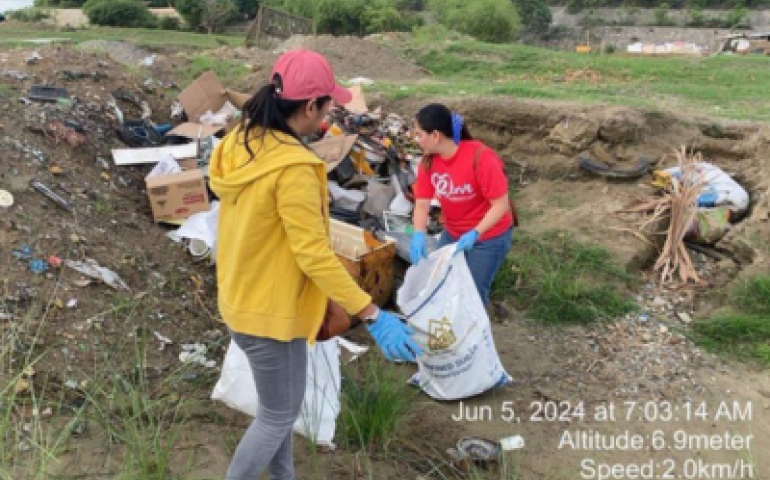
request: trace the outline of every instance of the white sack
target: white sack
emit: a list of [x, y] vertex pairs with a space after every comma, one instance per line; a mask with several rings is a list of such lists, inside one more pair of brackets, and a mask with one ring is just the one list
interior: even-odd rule
[[397, 293], [397, 302], [415, 331], [414, 337], [425, 353], [418, 358], [418, 372], [412, 379], [412, 383], [416, 384], [431, 397], [440, 400], [456, 400], [479, 394], [492, 388], [510, 383], [512, 379], [501, 364], [493, 339], [490, 322], [474, 283], [464, 255], [453, 255], [457, 245], [451, 244], [433, 253], [425, 260], [407, 270], [404, 283]]

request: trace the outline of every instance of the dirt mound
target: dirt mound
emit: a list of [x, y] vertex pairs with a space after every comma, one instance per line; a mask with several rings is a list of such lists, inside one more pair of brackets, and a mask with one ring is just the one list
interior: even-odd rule
[[[240, 62], [252, 71], [242, 82], [230, 85], [248, 92], [256, 86], [267, 82], [272, 66], [281, 53], [291, 49], [306, 48], [317, 51], [325, 56], [331, 64], [338, 79], [345, 81], [358, 77], [364, 77], [376, 81], [415, 81], [426, 76], [425, 72], [418, 66], [401, 56], [395, 49], [372, 40], [355, 37], [311, 36], [294, 36], [270, 50], [253, 47], [234, 47], [224, 46], [201, 53], [197, 51], [196, 56], [203, 55]], [[181, 59], [189, 54], [180, 54]]]
[[337, 37], [325, 35], [319, 36], [294, 36], [279, 45], [275, 50], [280, 53], [286, 50], [303, 47], [317, 51], [327, 57], [331, 63], [337, 76], [344, 78], [351, 78], [361, 76], [375, 80], [408, 81], [418, 79], [425, 76], [425, 72], [419, 67], [402, 57], [393, 49], [385, 45], [363, 38], [349, 36]]

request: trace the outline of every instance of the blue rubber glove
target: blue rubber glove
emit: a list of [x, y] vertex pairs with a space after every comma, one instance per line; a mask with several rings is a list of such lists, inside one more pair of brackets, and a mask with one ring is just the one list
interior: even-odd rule
[[422, 260], [427, 258], [426, 240], [426, 236], [425, 232], [414, 232], [411, 242], [410, 247], [410, 257], [412, 264], [416, 265]]
[[415, 362], [417, 356], [422, 355], [422, 351], [418, 344], [410, 337], [414, 332], [395, 315], [392, 313], [380, 310], [376, 321], [371, 324], [367, 324], [367, 328], [385, 357], [389, 361], [401, 360]]
[[479, 235], [478, 231], [474, 229], [460, 237], [457, 243], [455, 254], [462, 252], [466, 252], [472, 249], [478, 239]]

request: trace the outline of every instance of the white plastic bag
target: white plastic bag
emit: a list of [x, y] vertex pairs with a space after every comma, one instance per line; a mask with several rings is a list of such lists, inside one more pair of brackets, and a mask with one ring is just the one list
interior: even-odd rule
[[182, 169], [174, 156], [169, 154], [159, 161], [147, 175], [145, 180], [159, 176], [181, 173]]
[[180, 242], [184, 239], [195, 239], [203, 241], [210, 250], [204, 254], [214, 261], [216, 257], [216, 250], [217, 230], [219, 214], [219, 201], [214, 201], [211, 205], [210, 210], [206, 212], [199, 212], [192, 215], [186, 219], [179, 229], [167, 233], [167, 236], [175, 242]]
[[457, 246], [452, 244], [434, 252], [425, 260], [407, 270], [404, 283], [397, 293], [397, 302], [415, 331], [414, 337], [425, 353], [418, 358], [418, 373], [410, 380], [431, 397], [440, 400], [457, 400], [482, 393], [492, 388], [510, 383], [513, 379], [505, 370], [501, 363], [493, 340], [490, 322], [474, 283], [464, 255], [453, 255]]
[[[699, 162], [696, 167], [698, 174], [703, 176], [703, 179], [706, 184], [701, 191], [699, 198], [699, 202], [707, 203], [711, 206], [716, 206], [729, 205], [732, 212], [738, 215], [742, 214], [748, 209], [749, 203], [749, 196], [746, 190], [729, 175], [717, 166], [706, 162]], [[679, 167], [673, 167], [664, 170], [679, 178], [681, 174]]]
[[351, 211], [357, 211], [362, 202], [366, 201], [366, 193], [356, 190], [345, 189], [341, 187], [335, 181], [329, 181], [327, 186], [332, 197], [334, 206]]
[[[308, 347], [307, 386], [299, 417], [294, 426], [294, 431], [310, 439], [316, 444], [334, 448], [333, 440], [337, 417], [340, 410], [340, 399], [341, 377], [338, 342], [335, 338]], [[245, 354], [231, 339], [222, 367], [221, 375], [211, 394], [212, 399], [221, 401], [232, 408], [252, 416], [256, 415], [258, 404], [256, 389], [251, 369]]]

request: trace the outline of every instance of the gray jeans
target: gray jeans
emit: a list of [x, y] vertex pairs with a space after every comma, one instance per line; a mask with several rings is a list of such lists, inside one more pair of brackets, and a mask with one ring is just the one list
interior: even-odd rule
[[226, 480], [256, 480], [267, 467], [273, 480], [295, 480], [292, 446], [292, 436], [293, 426], [299, 416], [300, 408], [304, 398], [307, 374], [307, 340], [297, 339], [290, 342], [284, 342], [231, 332], [233, 340], [245, 353], [248, 358], [254, 378], [259, 401], [257, 414], [238, 445], [227, 473]]

